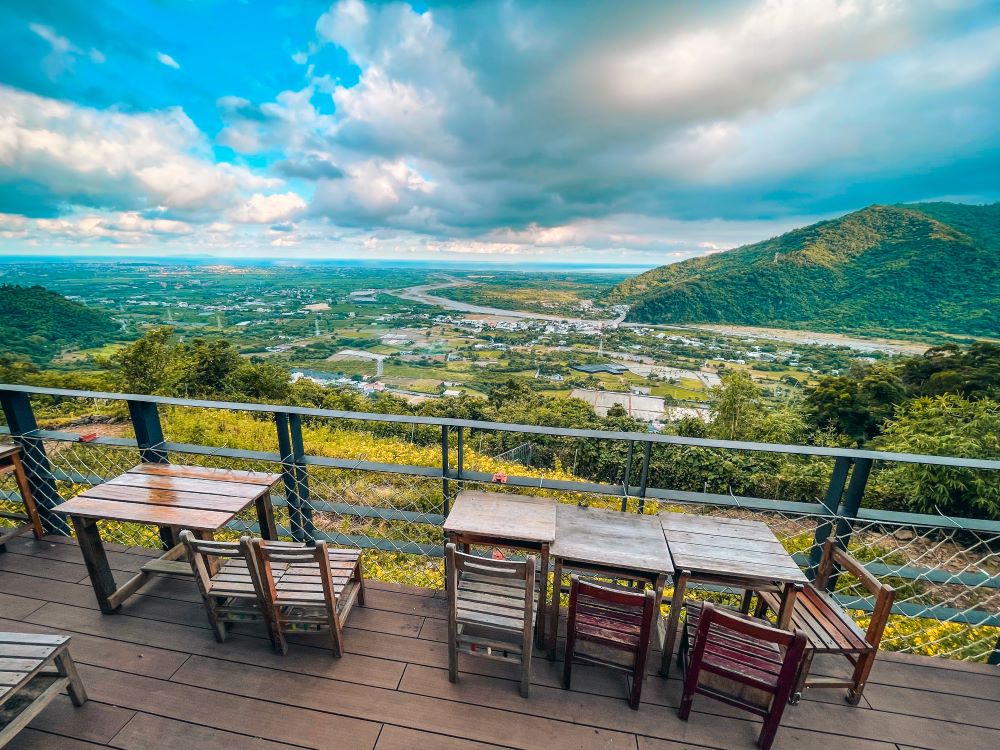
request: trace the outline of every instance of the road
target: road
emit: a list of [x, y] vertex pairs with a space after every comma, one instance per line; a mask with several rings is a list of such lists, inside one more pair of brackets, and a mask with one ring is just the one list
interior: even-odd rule
[[510, 318], [531, 319], [575, 324], [598, 325], [621, 324], [624, 320], [626, 312], [622, 312], [618, 318], [601, 320], [576, 318], [559, 315], [496, 308], [466, 303], [431, 294], [435, 290], [453, 287], [472, 285], [472, 282], [447, 277], [447, 281], [410, 287], [398, 290], [383, 290], [389, 294], [407, 300], [451, 310], [476, 314]]

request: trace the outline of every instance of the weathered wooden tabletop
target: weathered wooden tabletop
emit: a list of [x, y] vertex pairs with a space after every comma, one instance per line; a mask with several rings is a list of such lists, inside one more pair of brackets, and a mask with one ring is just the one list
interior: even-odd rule
[[198, 530], [213, 531], [225, 525], [238, 513], [266, 493], [280, 478], [279, 474], [216, 469], [205, 467], [144, 463], [107, 482], [93, 487], [57, 507], [55, 511], [68, 516], [121, 521]]
[[455, 499], [444, 525], [445, 533], [473, 535], [478, 537], [521, 541], [549, 545], [556, 537], [556, 503], [552, 499], [521, 495], [467, 490], [462, 490]]
[[557, 504], [555, 540], [550, 549], [550, 555], [565, 560], [612, 568], [618, 568], [655, 573], [671, 574], [673, 570], [670, 553], [658, 517], [564, 504]]
[[752, 580], [764, 580], [788, 583], [806, 583], [806, 577], [766, 524], [756, 521], [712, 517], [670, 512], [664, 512], [659, 517], [663, 534], [667, 542], [675, 569], [696, 573]]

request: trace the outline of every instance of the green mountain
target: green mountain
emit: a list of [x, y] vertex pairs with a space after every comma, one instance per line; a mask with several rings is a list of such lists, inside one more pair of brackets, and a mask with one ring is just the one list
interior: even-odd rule
[[848, 331], [943, 332], [1000, 337], [1000, 203], [981, 206], [944, 203], [876, 206], [792, 231], [766, 241], [654, 269], [616, 285], [607, 302], [631, 304], [628, 320], [653, 323], [716, 323]]
[[4, 284], [0, 286], [0, 354], [25, 356], [38, 363], [45, 363], [67, 347], [86, 347], [102, 345], [115, 336], [118, 326], [105, 312], [93, 309], [39, 286], [24, 287]]

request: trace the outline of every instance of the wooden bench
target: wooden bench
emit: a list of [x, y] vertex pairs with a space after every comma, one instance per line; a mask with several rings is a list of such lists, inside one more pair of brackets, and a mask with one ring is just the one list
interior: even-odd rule
[[[807, 645], [791, 700], [796, 704], [805, 688], [848, 688], [847, 699], [853, 706], [859, 703], [879, 646], [893, 603], [895, 593], [893, 588], [880, 582], [858, 561], [839, 548], [833, 538], [824, 543], [823, 554], [814, 583], [806, 586], [796, 599], [790, 627], [806, 633]], [[825, 589], [834, 572], [834, 565], [854, 576], [876, 600], [868, 627], [864, 632]], [[808, 678], [815, 654], [836, 654], [845, 657], [853, 667], [851, 678]], [[759, 601], [756, 613], [763, 616], [769, 610], [777, 612], [780, 605], [776, 595], [758, 591]]]
[[13, 474], [24, 508], [24, 512], [12, 512], [0, 509], [0, 518], [17, 521], [24, 522], [14, 527], [0, 529], [0, 552], [4, 552], [6, 543], [12, 539], [31, 530], [36, 539], [41, 539], [44, 533], [40, 518], [38, 514], [20, 456], [20, 448], [15, 445], [0, 446], [0, 475]]
[[88, 698], [68, 650], [69, 636], [21, 633], [0, 633], [0, 749], [4, 746], [54, 699], [62, 690], [66, 689], [74, 705], [81, 706]]

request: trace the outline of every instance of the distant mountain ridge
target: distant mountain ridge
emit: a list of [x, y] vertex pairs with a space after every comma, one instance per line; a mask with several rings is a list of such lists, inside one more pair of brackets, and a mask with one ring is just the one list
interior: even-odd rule
[[606, 302], [631, 304], [628, 320], [652, 323], [719, 323], [797, 328], [926, 332], [935, 331], [973, 335], [1000, 336], [1000, 203], [979, 206], [949, 203], [924, 203], [901, 205], [874, 205], [841, 217], [801, 228], [765, 241], [655, 269], [629, 279], [613, 288]]
[[119, 327], [104, 311], [94, 309], [40, 286], [26, 287], [4, 284], [0, 288], [0, 353], [26, 356], [38, 363], [45, 363], [67, 346], [75, 346], [80, 348], [103, 345], [114, 337]]

